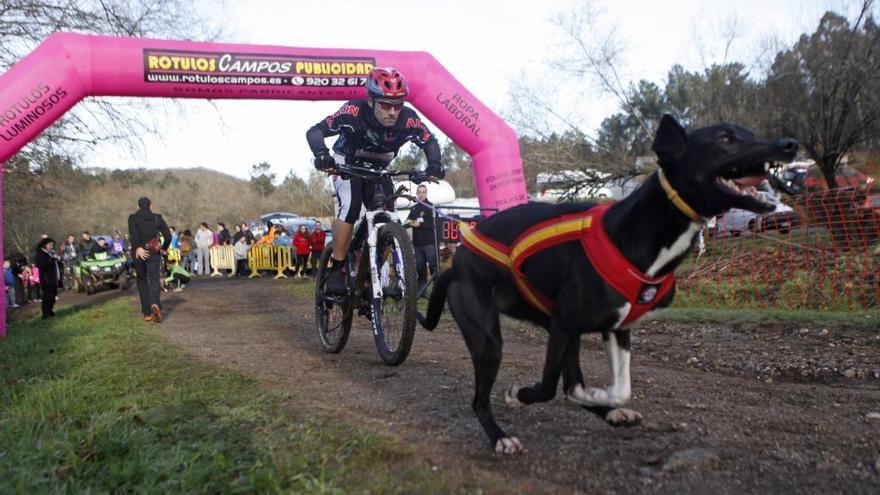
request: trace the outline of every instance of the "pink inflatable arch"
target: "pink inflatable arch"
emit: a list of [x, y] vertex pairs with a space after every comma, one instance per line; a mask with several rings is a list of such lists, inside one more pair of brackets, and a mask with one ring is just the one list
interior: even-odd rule
[[[0, 77], [0, 162], [6, 160], [85, 96], [129, 96], [197, 98], [324, 100], [344, 100], [364, 97], [364, 76], [374, 66], [394, 66], [407, 76], [411, 92], [408, 100], [426, 117], [472, 157], [479, 200], [482, 207], [503, 209], [527, 201], [517, 136], [511, 128], [470, 93], [428, 53], [333, 49], [315, 49], [125, 38], [56, 33], [45, 40], [38, 48]], [[0, 337], [5, 336], [5, 324], [1, 324]]]

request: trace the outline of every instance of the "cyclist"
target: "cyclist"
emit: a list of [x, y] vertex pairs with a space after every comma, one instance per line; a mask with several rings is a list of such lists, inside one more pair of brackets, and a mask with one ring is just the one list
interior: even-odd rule
[[[445, 176], [438, 142], [414, 110], [404, 106], [404, 99], [408, 94], [408, 86], [404, 76], [392, 68], [374, 68], [369, 74], [366, 82], [367, 98], [347, 102], [337, 111], [307, 130], [306, 138], [315, 157], [314, 164], [318, 170], [333, 173], [337, 165], [356, 159], [370, 162], [380, 169], [387, 167], [405, 143], [413, 142], [424, 151], [428, 165], [421, 177], [413, 177], [414, 182], [441, 179]], [[337, 203], [337, 213], [332, 225], [333, 251], [326, 286], [328, 292], [338, 294], [345, 292], [344, 276], [341, 270], [352, 238], [354, 222], [362, 215], [362, 205], [372, 197], [372, 188], [363, 180], [357, 177], [345, 179], [338, 175], [332, 175]], [[387, 196], [393, 195], [393, 184], [389, 178], [380, 184]], [[333, 157], [325, 144], [324, 138], [339, 135], [333, 147]]]

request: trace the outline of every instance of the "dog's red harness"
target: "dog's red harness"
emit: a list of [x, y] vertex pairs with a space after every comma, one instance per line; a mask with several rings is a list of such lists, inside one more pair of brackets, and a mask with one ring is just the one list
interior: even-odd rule
[[603, 227], [603, 216], [612, 204], [602, 204], [580, 213], [560, 216], [537, 224], [525, 231], [508, 246], [487, 237], [475, 228], [471, 229], [463, 222], [459, 228], [464, 246], [485, 258], [510, 270], [520, 292], [527, 301], [540, 311], [549, 314], [553, 307], [553, 301], [540, 292], [528, 281], [521, 268], [523, 264], [529, 257], [542, 250], [568, 241], [579, 240], [592, 264], [603, 279], [629, 301], [630, 309], [620, 326], [636, 320], [656, 306], [674, 285], [674, 273], [656, 278], [648, 277], [631, 264], [610, 241]]

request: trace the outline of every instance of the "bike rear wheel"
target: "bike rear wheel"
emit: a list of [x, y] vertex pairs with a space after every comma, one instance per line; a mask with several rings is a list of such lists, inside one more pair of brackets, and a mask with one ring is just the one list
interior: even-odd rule
[[377, 242], [377, 257], [375, 261], [379, 271], [383, 294], [381, 299], [373, 299], [371, 305], [375, 342], [380, 356], [387, 365], [398, 365], [404, 362], [410, 352], [415, 332], [417, 305], [417, 278], [414, 252], [411, 240], [401, 225], [396, 223], [387, 223], [379, 230]]
[[339, 296], [326, 294], [326, 277], [329, 270], [329, 264], [332, 253], [332, 245], [328, 245], [321, 255], [316, 275], [315, 304], [315, 321], [321, 349], [328, 353], [338, 353], [342, 351], [348, 340], [351, 328], [353, 313], [350, 299], [347, 295]]

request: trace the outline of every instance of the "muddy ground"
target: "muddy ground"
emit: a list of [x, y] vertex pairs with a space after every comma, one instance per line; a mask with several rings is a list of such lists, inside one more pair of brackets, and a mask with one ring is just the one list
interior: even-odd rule
[[[263, 280], [197, 279], [182, 293], [164, 295], [167, 319], [160, 328], [169, 340], [186, 352], [254, 376], [274, 388], [292, 393], [321, 409], [396, 436], [414, 445], [432, 467], [468, 478], [474, 465], [510, 480], [510, 487], [486, 487], [488, 492], [585, 493], [880, 493], [880, 331], [876, 322], [841, 327], [824, 324], [681, 324], [660, 320], [644, 323], [633, 335], [633, 408], [645, 416], [641, 426], [616, 429], [564, 399], [561, 391], [552, 402], [513, 410], [505, 406], [501, 391], [512, 384], [531, 384], [539, 379], [546, 340], [543, 331], [505, 322], [504, 359], [492, 401], [500, 423], [520, 438], [528, 452], [508, 458], [494, 453], [471, 411], [473, 372], [462, 338], [450, 319], [432, 333], [419, 329], [409, 358], [401, 367], [386, 367], [377, 355], [366, 319], [358, 318], [346, 349], [336, 356], [320, 352], [313, 324], [313, 300], [295, 296], [290, 284], [307, 284], [311, 281]], [[609, 375], [598, 335], [585, 335], [582, 360], [588, 386], [604, 386]]]

